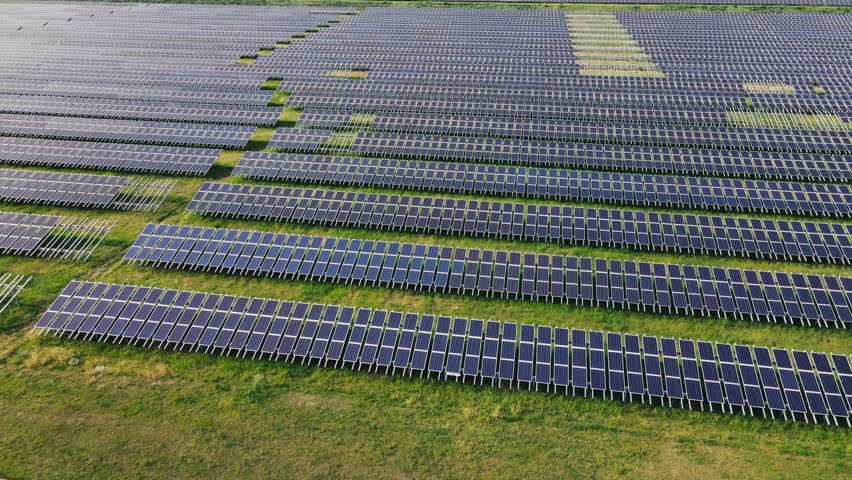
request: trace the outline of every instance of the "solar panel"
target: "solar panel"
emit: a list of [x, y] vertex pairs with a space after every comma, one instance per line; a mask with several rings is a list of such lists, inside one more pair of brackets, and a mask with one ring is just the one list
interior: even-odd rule
[[428, 315], [421, 315], [416, 339], [409, 372], [409, 376], [416, 370], [420, 372], [421, 376], [427, 367], [427, 360], [429, 357], [434, 321], [434, 316]]
[[820, 352], [812, 352], [811, 356], [813, 361], [815, 372], [819, 380], [829, 410], [836, 423], [841, 419], [846, 421], [847, 425], [849, 424], [849, 410], [846, 404], [843, 393], [837, 380], [827, 354]]
[[571, 362], [571, 385], [574, 389], [578, 388], [584, 390], [584, 395], [589, 387], [589, 372], [588, 368], [589, 364], [589, 354], [586, 334], [585, 330], [572, 329], [570, 342], [571, 350], [570, 360]]
[[480, 369], [481, 383], [487, 378], [491, 379], [493, 384], [494, 379], [497, 378], [498, 364], [498, 353], [500, 346], [500, 322], [488, 321], [486, 324], [485, 337]]
[[450, 331], [452, 326], [452, 318], [445, 316], [439, 316], [437, 320], [435, 332], [433, 336], [432, 347], [430, 352], [428, 370], [429, 373], [435, 373], [439, 374], [445, 371], [446, 357], [449, 344]]
[[393, 362], [393, 368], [392, 372], [395, 373], [397, 368], [402, 368], [403, 374], [408, 367], [410, 362], [416, 336], [417, 324], [418, 316], [415, 314], [407, 313], [405, 314], [399, 339]]
[[467, 319], [459, 318], [454, 318], [452, 326], [452, 335], [450, 338], [445, 371], [445, 376], [457, 377], [463, 374], [462, 368], [465, 351], [465, 341], [467, 334]]
[[[704, 392], [702, 388], [700, 372], [694, 345], [691, 341], [680, 340], [677, 345], [674, 339], [661, 338], [663, 349], [664, 363], [667, 380], [667, 395], [670, 399], [675, 398], [672, 393], [682, 392], [680, 400], [687, 399], [691, 409], [691, 402], [700, 402], [702, 406], [705, 399]], [[680, 351], [681, 365], [676, 368], [677, 362], [677, 350], [678, 346]], [[677, 378], [678, 386], [673, 385], [669, 378]], [[673, 358], [675, 361], [673, 365], [669, 368]], [[683, 395], [683, 388], [681, 385], [685, 386], [685, 395]], [[710, 395], [708, 392], [708, 401]]]
[[355, 312], [354, 308], [350, 307], [343, 307], [334, 329], [326, 356], [324, 361], [324, 365], [333, 360], [335, 367], [342, 358], [349, 333], [352, 326], [352, 322]]
[[361, 355], [362, 345], [367, 335], [368, 327], [372, 311], [365, 308], [359, 308], [355, 316], [354, 323], [351, 328], [351, 332], [346, 344], [346, 348], [343, 354], [342, 361], [344, 365], [348, 363], [351, 364], [353, 369], [357, 363]]
[[534, 325], [526, 324], [522, 324], [520, 332], [520, 341], [518, 345], [517, 368], [517, 381], [519, 386], [521, 382], [526, 383], [531, 390], [534, 379], [535, 351], [536, 330]]
[[[609, 218], [619, 218], [613, 223], [644, 229], [646, 224], [655, 231], [665, 227], [670, 221], [653, 212], [635, 212], [643, 220], [637, 223], [632, 210], [572, 209], [573, 214], [567, 216], [557, 208], [538, 207], [534, 204], [463, 201], [455, 202], [448, 198], [398, 195], [360, 195], [348, 213], [344, 210], [335, 215], [328, 214], [328, 206], [339, 201], [346, 192], [339, 190], [279, 187], [225, 183], [204, 183], [190, 203], [188, 210], [203, 215], [356, 227], [384, 228], [404, 231], [501, 238], [506, 236], [505, 232], [517, 232], [517, 238], [532, 241], [547, 241], [587, 245], [602, 245], [601, 238], [611, 238]], [[692, 233], [684, 245], [674, 241], [667, 249], [675, 251], [713, 255], [737, 255], [743, 254], [727, 241], [727, 231], [721, 227], [713, 228], [710, 223], [736, 223], [736, 217], [713, 217], [688, 215], [689, 228]], [[643, 292], [653, 293], [649, 285], [657, 285], [659, 308], [668, 310], [671, 306], [664, 266], [660, 264], [653, 264], [654, 273], [645, 272], [641, 279]], [[528, 275], [527, 294], [546, 299], [549, 295], [548, 264], [539, 265], [523, 262], [532, 266], [535, 279]], [[757, 226], [746, 225], [742, 231], [780, 238], [780, 225], [770, 220], [757, 220]], [[467, 290], [487, 291], [487, 276], [471, 271], [468, 276], [457, 277]], [[823, 242], [818, 235], [807, 233], [807, 227], [799, 222], [793, 222], [795, 234], [802, 236], [801, 244], [812, 249]], [[621, 247], [643, 250], [651, 247], [639, 235], [622, 230], [629, 234], [618, 242]], [[737, 290], [736, 303], [738, 310], [751, 314], [742, 283], [738, 281], [730, 286]], [[836, 239], [834, 231], [844, 227], [840, 223], [812, 223], [810, 228], [823, 231], [827, 238]], [[833, 255], [826, 254], [812, 261], [848, 263], [849, 259], [838, 248]], [[407, 280], [403, 265], [390, 272], [387, 281], [402, 285]], [[595, 296], [588, 290], [592, 279], [583, 278], [583, 301]], [[774, 251], [754, 252], [767, 260], [779, 257]], [[606, 301], [605, 290], [597, 289], [599, 301]], [[606, 286], [605, 277], [597, 276], [598, 285]], [[282, 204], [293, 204], [294, 208], [275, 208]], [[442, 208], [431, 208], [424, 205], [442, 204]], [[481, 265], [491, 271], [488, 260]], [[727, 303], [728, 296], [726, 288], [722, 298]], [[651, 304], [650, 297], [644, 298], [644, 303]], [[403, 260], [412, 254], [405, 251]], [[319, 157], [325, 162], [329, 157]], [[547, 261], [549, 256], [540, 256]]]
[[[374, 310], [368, 328], [364, 337], [363, 344], [358, 362], [358, 369], [366, 366], [369, 371], [376, 362], [379, 350], [382, 335], [387, 320], [388, 312], [383, 310]], [[356, 329], [358, 329], [356, 321]]]
[[[793, 357], [808, 407], [815, 420], [818, 415], [828, 417], [828, 413], [826, 402], [821, 392], [818, 378], [815, 373], [810, 359], [807, 352], [793, 350]], [[776, 362], [778, 357], [776, 354]]]
[[805, 399], [801, 392], [800, 385], [792, 364], [789, 353], [786, 350], [774, 349], [772, 350], [777, 370], [780, 377], [782, 386], [788, 409], [794, 415], [798, 413], [803, 415], [807, 415], [808, 411], [805, 403]]
[[[775, 315], [755, 315], [757, 292], [749, 294], [745, 287], [770, 292], [777, 278], [781, 297], [766, 296], [771, 305], [783, 299], [784, 318], [825, 327], [836, 324], [834, 303], [849, 309], [848, 302], [840, 288], [841, 278], [826, 276], [809, 278], [798, 274], [791, 277], [782, 272], [753, 272], [718, 268], [612, 260], [608, 262], [584, 258], [514, 252], [509, 253], [469, 248], [434, 247], [427, 251], [425, 247], [407, 243], [292, 235], [243, 230], [229, 230], [161, 224], [147, 226], [125, 255], [125, 261], [165, 268], [201, 269], [238, 275], [262, 276], [278, 273], [286, 278], [323, 280], [435, 291], [449, 290], [455, 294], [519, 297], [529, 300], [566, 301], [669, 312], [676, 295], [677, 275], [682, 275], [688, 302], [679, 304], [692, 313], [778, 321]], [[420, 272], [424, 253], [438, 261], [436, 274]], [[353, 269], [332, 267], [333, 260], [349, 258]], [[493, 269], [496, 275], [491, 282], [482, 280]], [[801, 305], [810, 307], [804, 310], [795, 310]], [[596, 273], [595, 268], [607, 269]]]
[[506, 380], [510, 382], [515, 378], [518, 332], [517, 324], [510, 322], [504, 322], [500, 343], [500, 350], [498, 376], [499, 381]]
[[626, 401], [663, 399], [679, 401], [682, 406], [717, 406], [732, 413], [736, 410], [765, 413], [831, 419], [837, 424], [849, 419], [848, 395], [852, 369], [845, 355], [783, 350], [752, 346], [672, 339], [526, 324], [505, 323], [347, 307], [125, 285], [71, 281], [33, 327], [46, 334], [192, 350], [232, 356], [265, 355], [278, 360], [312, 362], [394, 373], [398, 369], [433, 374], [438, 378], [487, 379], [511, 388], [568, 387], [621, 397]]

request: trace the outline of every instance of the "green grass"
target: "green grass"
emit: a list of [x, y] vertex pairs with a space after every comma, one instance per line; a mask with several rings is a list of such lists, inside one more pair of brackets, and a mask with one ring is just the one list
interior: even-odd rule
[[55, 477], [113, 478], [120, 476], [190, 478], [634, 478], [655, 475], [661, 478], [720, 478], [777, 476], [783, 478], [839, 478], [849, 471], [847, 434], [812, 426], [632, 405], [612, 401], [502, 390], [443, 382], [393, 378], [381, 375], [262, 362], [38, 339], [14, 351], [8, 358], [0, 385], [0, 403], [7, 418], [27, 428], [2, 428], [3, 471], [11, 477]]
[[[276, 91], [273, 95], [268, 105], [271, 106], [284, 106], [288, 99], [290, 94], [288, 92], [280, 91]], [[281, 81], [277, 81], [277, 85], [280, 85]], [[268, 79], [267, 82], [271, 82]]]
[[812, 426], [621, 404], [617, 402], [513, 391], [281, 364], [39, 339], [10, 354], [0, 385], [0, 402], [6, 417], [27, 427], [18, 429], [2, 427], [3, 471], [12, 477], [72, 476], [90, 478], [125, 476], [188, 478], [553, 478], [716, 477], [840, 478], [848, 471], [847, 434]]
[[[852, 336], [845, 331], [514, 301], [420, 293], [411, 291], [164, 270], [121, 264], [121, 257], [148, 221], [363, 238], [392, 239], [422, 243], [686, 263], [851, 275], [852, 267], [635, 252], [630, 251], [300, 225], [214, 219], [185, 214], [184, 209], [205, 179], [183, 177], [157, 212], [111, 212], [26, 205], [0, 205], [0, 209], [114, 219], [119, 223], [86, 263], [0, 256], [0, 271], [35, 275], [0, 320], [0, 478], [521, 478], [847, 478], [852, 470], [852, 434], [848, 429], [623, 403], [618, 401], [509, 390], [255, 360], [213, 357], [200, 353], [177, 353], [27, 335], [28, 330], [70, 279], [85, 279], [449, 315], [834, 352], [852, 354]], [[798, 7], [717, 7], [634, 5], [546, 5], [520, 7], [601, 11], [628, 10], [801, 11]], [[223, 151], [210, 175], [222, 181], [242, 181], [229, 175], [243, 151]], [[275, 128], [258, 128], [247, 149], [264, 150]], [[284, 107], [277, 127], [294, 125], [302, 111]], [[430, 2], [347, 2], [351, 5], [441, 6]], [[270, 105], [283, 106], [289, 93], [276, 91]], [[330, 5], [328, 1], [272, 2], [267, 3]], [[495, 5], [479, 3], [455, 5], [477, 8]], [[350, 139], [345, 133], [335, 140], [345, 145]], [[808, 11], [852, 11], [826, 7]], [[280, 84], [272, 81], [263, 85], [272, 90]]]
[[368, 70], [362, 69], [353, 69], [349, 70], [330, 70], [327, 75], [328, 77], [332, 78], [336, 78], [352, 80], [363, 80], [367, 78], [368, 74]]
[[357, 136], [357, 132], [335, 132], [328, 141], [327, 145], [334, 148], [349, 149], [353, 145], [355, 140]]
[[360, 114], [353, 114], [348, 123], [354, 126], [369, 127], [375, 120], [376, 114], [372, 113], [364, 113]]
[[267, 79], [261, 87], [261, 89], [268, 90], [277, 90], [277, 89], [281, 82], [281, 80], [269, 79]]
[[290, 107], [286, 107], [279, 119], [279, 127], [290, 127], [294, 126], [300, 117], [303, 111], [302, 109], [295, 109]]

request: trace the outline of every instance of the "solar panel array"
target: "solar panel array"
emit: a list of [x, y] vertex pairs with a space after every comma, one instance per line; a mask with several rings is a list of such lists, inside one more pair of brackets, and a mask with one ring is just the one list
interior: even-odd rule
[[250, 71], [235, 63], [238, 58], [248, 56], [348, 13], [348, 9], [134, 5], [125, 6], [82, 4], [21, 3], [0, 5], [0, 54], [0, 136], [0, 162], [185, 175], [205, 175], [222, 149], [244, 149], [257, 126], [274, 126], [284, 108], [268, 105], [275, 91], [261, 88], [269, 76]]
[[504, 298], [561, 302], [667, 313], [720, 316], [733, 318], [845, 328], [852, 322], [852, 278], [820, 275], [672, 264], [449, 247], [392, 242], [162, 224], [149, 224], [124, 256], [124, 261], [163, 268], [185, 269], [243, 275], [335, 282]]
[[84, 169], [100, 169], [138, 173], [181, 175], [206, 175], [222, 150], [176, 147], [56, 140], [26, 139], [10, 137], [0, 137], [0, 163], [16, 165], [27, 165]]
[[[737, 152], [730, 151], [727, 156], [692, 161], [689, 149], [661, 154], [657, 150], [645, 147], [626, 158], [606, 154], [606, 161], [585, 163], [567, 162], [561, 166], [591, 170], [604, 169], [619, 171], [631, 170], [654, 173], [670, 172], [687, 175], [730, 177], [752, 177], [756, 178], [830, 181], [846, 184], [851, 177], [843, 156], [823, 157], [804, 155], [793, 155], [789, 157], [775, 153], [752, 157], [735, 156]], [[246, 152], [235, 170], [234, 174], [273, 180], [294, 180], [302, 169], [329, 170], [325, 177], [306, 177], [318, 181], [332, 181], [330, 174], [345, 174], [349, 171], [365, 169], [371, 173], [374, 168], [395, 171], [401, 175], [400, 168], [409, 170], [404, 176], [421, 176], [423, 170], [429, 170], [429, 176], [437, 176], [447, 171], [466, 175], [487, 175], [492, 182], [501, 174], [500, 183], [508, 182], [511, 177], [517, 178], [519, 172], [536, 171], [540, 172], [547, 171], [543, 165], [517, 166], [490, 165], [390, 159], [377, 159], [342, 156], [328, 156], [297, 154], [281, 154], [265, 152]], [[496, 186], [492, 188], [481, 188], [482, 193], [513, 193], [513, 189], [495, 190], [502, 187]], [[597, 145], [591, 152], [607, 150], [609, 145]], [[410, 188], [410, 185], [393, 183], [394, 187]], [[363, 182], [369, 182], [372, 177], [368, 176]]]
[[[703, 126], [631, 123], [623, 122], [615, 128], [612, 121], [581, 121], [538, 119], [533, 122], [525, 121], [526, 128], [515, 129], [511, 122], [498, 128], [496, 132], [508, 137], [528, 138], [529, 147], [550, 147], [552, 142], [560, 148], [567, 142], [606, 142], [674, 147], [707, 148], [732, 148], [762, 150], [779, 150], [812, 152], [848, 153], [848, 132], [830, 132], [790, 131], [781, 137], [774, 130], [764, 129], [707, 125]], [[410, 114], [394, 118], [386, 115], [378, 116], [370, 125], [371, 129], [403, 133], [385, 133], [362, 137], [363, 145], [357, 145], [357, 151], [372, 153], [371, 148], [384, 142], [391, 151], [396, 144], [417, 140], [425, 144], [423, 148], [438, 148], [435, 155], [466, 159], [471, 157], [470, 150], [474, 150], [473, 159], [486, 161], [496, 159], [478, 154], [478, 150], [485, 151], [485, 144], [479, 148], [480, 136], [488, 134], [501, 119], [469, 116], [460, 127], [451, 128], [473, 137], [435, 136], [454, 122], [446, 118], [435, 119], [432, 115]], [[499, 142], [493, 147], [508, 146], [527, 150], [525, 141]], [[414, 150], [410, 153], [415, 156], [420, 151]], [[470, 147], [465, 142], [475, 145]]]
[[93, 100], [81, 107], [78, 99], [65, 99], [46, 96], [42, 97], [30, 95], [0, 95], [0, 113], [30, 114], [137, 120], [176, 120], [188, 122], [218, 123], [225, 124], [273, 126], [281, 115], [281, 108], [269, 107], [208, 106], [189, 103], [168, 103], [152, 102]]
[[[162, 268], [316, 281], [541, 302], [844, 329], [852, 322], [852, 223], [852, 141], [852, 19], [842, 14], [645, 11], [582, 12], [536, 9], [349, 8], [67, 4], [0, 5], [0, 164], [95, 169], [159, 175], [206, 175], [225, 149], [244, 151], [232, 174], [264, 185], [208, 181], [197, 191], [186, 211], [221, 219], [232, 219], [559, 244], [622, 249], [647, 252], [639, 262], [608, 252], [573, 255], [443, 246], [429, 237], [415, 243], [357, 238], [334, 231], [327, 236], [149, 223], [123, 258], [125, 262]], [[77, 338], [297, 361], [548, 390], [590, 393], [631, 400], [848, 424], [852, 374], [848, 355], [612, 333], [510, 322], [498, 322], [143, 287], [72, 281], [35, 327], [43, 332]], [[80, 207], [154, 210], [173, 186], [174, 181], [1, 169], [0, 201]], [[106, 226], [56, 217], [0, 213], [0, 250], [7, 254], [88, 257]], [[684, 260], [662, 254], [748, 257], [746, 269], [715, 265], [715, 258]], [[753, 0], [751, 4], [844, 4], [847, 0]], [[268, 144], [263, 143], [256, 127], [278, 127]], [[767, 261], [816, 263], [806, 266]]]
[[[244, 149], [257, 127], [272, 127], [279, 119], [284, 108], [268, 105], [276, 92], [262, 87], [269, 76], [247, 71], [236, 60], [333, 20], [349, 9], [196, 7], [184, 6], [26, 3], [0, 4], [0, 161], [7, 165], [109, 170], [137, 174], [206, 176], [224, 149]], [[16, 204], [123, 210], [152, 211], [158, 208], [178, 181], [158, 178], [94, 175], [4, 168], [0, 170], [0, 201]], [[116, 221], [0, 211], [0, 253], [79, 260], [89, 258]]]
[[87, 260], [117, 222], [97, 219], [89, 220], [48, 215], [0, 212], [0, 254], [22, 255], [53, 258], [80, 260]]
[[166, 180], [134, 180], [128, 177], [82, 174], [44, 172], [27, 170], [0, 169], [0, 201], [18, 203], [126, 210], [155, 210], [174, 186], [175, 182]]
[[0, 134], [14, 136], [51, 138], [75, 140], [87, 140], [162, 144], [240, 149], [244, 148], [254, 131], [253, 127], [226, 125], [181, 124], [174, 122], [145, 122], [125, 120], [76, 118], [52, 116], [40, 116], [0, 114]]
[[519, 388], [609, 396], [625, 400], [715, 409], [730, 413], [758, 413], [849, 424], [849, 409], [852, 404], [852, 373], [849, 356], [814, 352], [617, 333], [413, 313], [129, 285], [71, 281], [33, 327], [42, 334], [227, 355], [259, 357], [342, 368], [349, 367], [392, 374], [428, 376]]
[[852, 263], [852, 225], [848, 224], [716, 216], [513, 203], [506, 202], [354, 192], [338, 190], [307, 189], [226, 183], [204, 183], [186, 209], [191, 212], [208, 216], [366, 228], [381, 230], [482, 237], [672, 252], [846, 264]]

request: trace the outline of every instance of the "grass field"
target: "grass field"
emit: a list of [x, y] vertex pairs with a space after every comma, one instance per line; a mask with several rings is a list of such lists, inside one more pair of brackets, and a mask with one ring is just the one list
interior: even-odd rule
[[[182, 178], [163, 206], [154, 213], [110, 212], [1, 204], [0, 209], [115, 219], [119, 224], [86, 263], [0, 256], [0, 272], [34, 274], [34, 279], [0, 319], [0, 478], [553, 478], [849, 478], [852, 467], [852, 435], [848, 429], [623, 403], [616, 401], [500, 389], [272, 362], [150, 350], [28, 335], [31, 326], [70, 279], [85, 279], [451, 315], [812, 350], [852, 353], [850, 332], [703, 318], [692, 318], [516, 301], [505, 301], [374, 288], [172, 271], [124, 265], [119, 260], [147, 222], [166, 222], [367, 238], [399, 239], [421, 243], [625, 258], [852, 275], [850, 267], [642, 253], [618, 250], [430, 236], [375, 231], [201, 218], [183, 211], [204, 180]], [[228, 175], [242, 152], [225, 152], [210, 174], [222, 181], [240, 181]], [[665, 8], [657, 6], [587, 6], [543, 5], [547, 8], [577, 8], [594, 10]], [[259, 129], [248, 148], [263, 149], [274, 129]], [[269, 4], [339, 5], [347, 2], [266, 2]], [[286, 112], [280, 126], [291, 126], [298, 112]], [[446, 4], [422, 2], [399, 2], [411, 6]], [[743, 7], [739, 10], [783, 10], [779, 8]], [[394, 2], [349, 2], [353, 4], [398, 4]], [[818, 11], [851, 11], [823, 8]]]

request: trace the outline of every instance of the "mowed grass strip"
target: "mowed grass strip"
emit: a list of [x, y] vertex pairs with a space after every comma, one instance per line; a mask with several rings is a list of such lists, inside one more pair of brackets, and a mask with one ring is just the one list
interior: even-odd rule
[[557, 478], [714, 477], [840, 478], [849, 470], [848, 433], [842, 430], [725, 414], [710, 414], [605, 400], [493, 388], [260, 361], [158, 351], [42, 338], [24, 339], [18, 334], [0, 339], [3, 364], [0, 403], [5, 419], [0, 428], [0, 467], [10, 478], [110, 478], [121, 477], [168, 478]]

